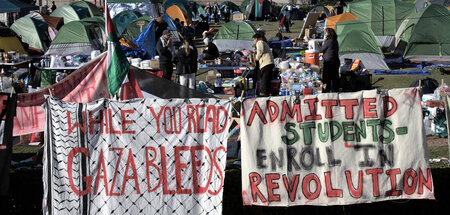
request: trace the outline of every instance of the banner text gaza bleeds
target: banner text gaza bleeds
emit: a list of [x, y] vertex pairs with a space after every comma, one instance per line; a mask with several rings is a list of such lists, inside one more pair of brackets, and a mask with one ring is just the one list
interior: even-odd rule
[[[96, 129], [100, 129], [100, 135], [105, 134], [123, 135], [124, 134], [135, 134], [136, 130], [129, 129], [133, 127], [133, 121], [128, 118], [130, 114], [134, 114], [136, 112], [132, 109], [124, 109], [120, 110], [120, 126], [118, 127], [114, 126], [114, 122], [113, 113], [111, 109], [107, 109], [106, 111], [100, 110], [96, 117], [92, 111], [88, 112], [89, 127], [87, 128], [86, 114], [83, 111], [83, 126], [79, 122], [71, 120], [71, 112], [66, 112], [68, 120], [68, 136], [78, 127], [83, 133], [88, 132], [92, 135]], [[187, 105], [186, 110], [188, 121], [186, 129], [188, 133], [206, 133], [209, 129], [215, 134], [220, 134], [224, 132], [228, 122], [228, 113], [225, 107], [210, 105]], [[156, 121], [156, 133], [161, 134], [180, 134], [184, 128], [183, 127], [181, 112], [182, 112], [181, 107], [177, 107], [161, 106], [160, 111], [156, 110], [152, 107], [149, 108], [151, 115]], [[225, 120], [223, 125], [220, 124], [219, 120], [223, 116]]]

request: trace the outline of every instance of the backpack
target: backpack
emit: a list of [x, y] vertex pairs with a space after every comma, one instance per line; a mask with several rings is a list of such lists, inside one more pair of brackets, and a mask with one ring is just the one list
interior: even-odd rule
[[[438, 81], [432, 78], [427, 77], [426, 79], [422, 79], [421, 82], [421, 86], [422, 86], [421, 90], [421, 94], [425, 94], [434, 93], [435, 89], [439, 87], [439, 85]], [[418, 87], [419, 85], [419, 80], [415, 80], [410, 86], [411, 87]]]

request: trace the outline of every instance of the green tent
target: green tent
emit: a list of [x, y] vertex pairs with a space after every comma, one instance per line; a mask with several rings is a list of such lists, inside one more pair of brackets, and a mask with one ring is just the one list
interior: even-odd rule
[[247, 49], [251, 50], [253, 43], [252, 37], [257, 32], [253, 25], [244, 21], [231, 21], [224, 24], [219, 30], [214, 37], [214, 42], [220, 51], [231, 50], [238, 50]]
[[147, 16], [143, 16], [136, 19], [127, 26], [123, 32], [122, 35], [123, 38], [128, 41], [133, 41], [146, 27], [150, 22], [151, 20], [151, 18]]
[[55, 54], [64, 56], [65, 55], [89, 55], [94, 50], [101, 50], [105, 47], [103, 45], [105, 42], [97, 33], [101, 28], [97, 25], [90, 22], [78, 21], [74, 21], [67, 24], [63, 25], [56, 36], [52, 42], [46, 55], [50, 55]]
[[163, 4], [164, 8], [166, 9], [173, 5], [176, 5], [182, 9], [185, 13], [191, 15], [188, 13], [189, 5], [187, 0], [165, 0]]
[[70, 4], [70, 5], [79, 7], [86, 8], [91, 16], [103, 16], [103, 14], [102, 10], [92, 3], [91, 2], [83, 1], [78, 1]]
[[383, 47], [388, 47], [392, 48], [394, 41], [394, 35], [404, 19], [415, 13], [415, 7], [414, 3], [408, 2], [404, 2], [397, 0], [364, 0], [357, 2], [348, 2], [345, 8], [345, 12], [349, 12], [355, 15], [359, 20], [363, 22], [367, 22], [378, 39]]
[[240, 11], [246, 11], [246, 9], [248, 5], [251, 1], [252, 0], [244, 0], [239, 7], [240, 9]]
[[337, 23], [336, 32], [338, 36], [339, 50], [339, 56], [342, 63], [346, 59], [360, 59], [364, 65], [368, 69], [376, 69], [389, 70], [389, 68], [384, 61], [384, 57], [379, 47], [379, 43], [369, 25], [359, 20], [352, 20], [347, 22]]
[[93, 17], [88, 17], [81, 20], [81, 21], [89, 23], [91, 23], [100, 27], [104, 30], [105, 28], [105, 20], [103, 16], [95, 16]]
[[59, 7], [55, 10], [55, 11], [51, 13], [51, 16], [56, 17], [63, 17], [64, 19], [64, 24], [66, 24], [72, 21], [77, 21], [89, 16], [89, 11], [85, 8], [76, 6], [68, 5], [63, 5]]
[[49, 41], [47, 30], [48, 32], [48, 24], [40, 20], [35, 19], [28, 17], [22, 17], [14, 22], [10, 28], [21, 38], [22, 42], [29, 44], [30, 47], [43, 51], [47, 51]]
[[118, 35], [122, 35], [123, 32], [129, 24], [141, 16], [139, 13], [131, 10], [125, 10], [116, 15], [112, 20], [115, 25], [117, 32]]
[[403, 58], [413, 61], [450, 61], [450, 11], [444, 6], [436, 4], [433, 4], [419, 11], [407, 24], [400, 37], [401, 40], [407, 43]]

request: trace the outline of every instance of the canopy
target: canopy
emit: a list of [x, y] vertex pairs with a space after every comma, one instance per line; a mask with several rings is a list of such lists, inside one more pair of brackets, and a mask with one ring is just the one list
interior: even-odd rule
[[68, 5], [63, 5], [59, 7], [55, 10], [55, 11], [51, 13], [51, 16], [56, 17], [63, 17], [64, 19], [64, 24], [66, 24], [72, 21], [77, 21], [89, 16], [89, 11], [85, 8], [76, 6]]
[[185, 27], [186, 26], [190, 23], [190, 19], [189, 19], [187, 14], [177, 5], [173, 5], [166, 9], [166, 11], [167, 15], [171, 17], [171, 18], [175, 20], [177, 18], [181, 21], [179, 22], [184, 22]]
[[103, 16], [103, 14], [102, 10], [92, 3], [91, 2], [83, 1], [78, 1], [70, 4], [70, 5], [85, 8], [87, 9], [91, 17], [92, 16]]
[[364, 65], [368, 69], [376, 69], [389, 70], [389, 68], [384, 61], [384, 57], [379, 47], [379, 43], [374, 34], [367, 24], [358, 20], [353, 20], [341, 23], [337, 23], [337, 31], [339, 47], [339, 56], [342, 63], [345, 58], [354, 59], [360, 59]]
[[49, 41], [50, 41], [46, 32], [48, 31], [48, 24], [42, 21], [25, 16], [17, 20], [12, 24], [11, 29], [21, 38], [22, 42], [27, 43], [31, 47], [43, 51], [47, 50]]
[[27, 53], [22, 45], [20, 41], [17, 37], [0, 37], [0, 49], [2, 49], [7, 52], [10, 51], [19, 51], [20, 54], [25, 54]]
[[39, 7], [37, 6], [25, 3], [18, 0], [0, 0], [0, 13], [19, 12], [24, 12], [34, 10], [39, 10]]
[[450, 61], [450, 11], [444, 6], [436, 4], [432, 4], [422, 10], [413, 17], [407, 24], [401, 35], [401, 39], [407, 43], [406, 49], [404, 53], [404, 58], [409, 59], [414, 61], [422, 59], [425, 61]]
[[334, 28], [332, 29], [336, 30], [336, 24], [339, 23], [348, 21], [353, 20], [357, 20], [356, 16], [355, 16], [351, 13], [344, 13], [342, 14], [333, 16], [326, 18], [326, 28]]
[[118, 35], [121, 35], [128, 25], [132, 22], [143, 15], [135, 11], [129, 10], [125, 10], [127, 11], [123, 11], [116, 15], [112, 20], [115, 25], [117, 32]]
[[101, 29], [100, 27], [95, 24], [89, 22], [79, 21], [74, 21], [67, 24], [63, 25], [54, 39], [51, 44], [49, 49], [46, 54], [47, 55], [55, 54], [60, 55], [89, 55], [94, 50], [102, 50], [104, 42], [97, 32]]
[[256, 33], [256, 29], [251, 24], [244, 21], [231, 21], [224, 24], [219, 30], [214, 37], [214, 42], [220, 51], [230, 50], [234, 51], [235, 50], [239, 50], [246, 49], [251, 50], [253, 43], [252, 37]]
[[129, 24], [126, 28], [122, 34], [122, 37], [126, 39], [125, 40], [129, 41], [133, 41], [146, 27], [150, 22], [151, 20], [151, 18], [147, 16], [142, 16], [144, 17], [140, 17]]

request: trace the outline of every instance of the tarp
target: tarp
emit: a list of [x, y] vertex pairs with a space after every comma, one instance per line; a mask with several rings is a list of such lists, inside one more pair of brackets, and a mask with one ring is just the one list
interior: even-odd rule
[[377, 75], [405, 75], [403, 74], [410, 75], [431, 75], [429, 71], [425, 70], [410, 70], [404, 71], [406, 70], [387, 71], [374, 70], [373, 69], [372, 74]]
[[404, 54], [404, 58], [414, 61], [450, 61], [450, 37], [447, 35], [450, 35], [450, 11], [442, 5], [432, 4], [419, 12], [408, 22], [400, 38], [407, 43], [407, 45]]
[[336, 32], [338, 36], [339, 50], [339, 54], [341, 62], [343, 62], [345, 58], [354, 59], [360, 59], [361, 61], [367, 69], [374, 69], [389, 70], [389, 68], [385, 62], [384, 57], [379, 47], [379, 43], [374, 34], [367, 24], [358, 20], [352, 20], [346, 22], [338, 23]]
[[336, 24], [339, 23], [348, 21], [353, 20], [357, 20], [356, 16], [355, 16], [351, 13], [344, 13], [342, 14], [333, 16], [326, 18], [326, 28], [334, 28], [332, 29], [336, 30]]
[[142, 16], [138, 12], [130, 10], [125, 10], [127, 11], [123, 11], [116, 15], [114, 17], [112, 20], [115, 25], [116, 29], [118, 35], [121, 35], [128, 25], [136, 19]]
[[64, 19], [64, 24], [66, 24], [72, 21], [77, 21], [90, 16], [89, 13], [89, 12], [86, 8], [75, 6], [67, 5], [63, 5], [59, 7], [56, 10], [51, 13], [51, 16], [56, 17], [63, 17]]
[[102, 10], [92, 3], [87, 1], [77, 1], [72, 3], [69, 5], [85, 8], [88, 10], [89, 14], [91, 17], [96, 16], [102, 16], [103, 14]]
[[186, 26], [191, 23], [189, 17], [186, 12], [185, 12], [177, 5], [173, 5], [166, 9], [166, 14], [172, 18], [174, 21], [177, 17], [180, 21], [180, 22], [184, 22], [185, 27]]
[[155, 33], [155, 28], [154, 23], [152, 20], [146, 27], [133, 41], [133, 43], [137, 45], [139, 48], [144, 49], [146, 50], [150, 58], [152, 58], [157, 55], [156, 54], [156, 45], [155, 47], [156, 42]]
[[145, 16], [138, 18], [132, 22], [127, 26], [122, 34], [122, 37], [126, 39], [128, 41], [133, 41], [146, 27], [150, 22], [152, 18]]
[[26, 16], [17, 20], [12, 24], [10, 28], [21, 37], [22, 42], [29, 44], [30, 47], [43, 51], [47, 50], [50, 40], [48, 36], [48, 23], [32, 18]]
[[0, 49], [4, 50], [5, 52], [12, 51], [19, 51], [20, 54], [27, 54], [27, 53], [22, 45], [20, 41], [17, 37], [0, 37]]
[[[47, 124], [43, 163], [44, 200], [43, 214], [93, 213], [112, 214], [157, 214], [221, 214], [222, 210], [224, 178], [225, 174], [227, 142], [231, 104], [229, 100], [211, 99], [137, 99], [123, 102], [105, 99], [95, 101], [87, 104], [70, 103], [48, 98], [45, 104]], [[85, 184], [76, 179], [92, 177], [92, 183]]]
[[0, 0], [0, 13], [20, 12], [24, 12], [34, 10], [39, 10], [39, 7], [34, 5], [28, 4], [18, 0]]
[[102, 26], [88, 22], [80, 21], [74, 21], [67, 24], [63, 25], [56, 36], [52, 42], [46, 55], [56, 54], [57, 55], [89, 55], [94, 50], [102, 50], [104, 42], [102, 32]]
[[251, 24], [244, 21], [231, 21], [224, 24], [219, 30], [214, 37], [214, 42], [220, 51], [230, 50], [234, 51], [235, 50], [239, 50], [246, 49], [250, 50], [253, 44], [252, 37], [256, 33], [256, 29]]
[[254, 98], [244, 100], [241, 109], [242, 185], [243, 205], [276, 206], [317, 205], [342, 205], [366, 203], [400, 199], [434, 199], [434, 185], [428, 161], [428, 151], [423, 119], [419, 90], [415, 88], [404, 88], [378, 92], [374, 90], [349, 93], [327, 93], [297, 97], [293, 96]]
[[113, 18], [118, 14], [124, 11], [131, 10], [135, 11], [139, 13], [143, 16], [148, 16], [154, 18], [156, 18], [162, 14], [163, 14], [163, 9], [161, 3], [155, 3], [148, 1], [144, 1], [140, 0], [138, 1], [107, 1], [108, 3], [108, 8], [110, 12], [111, 17]]

